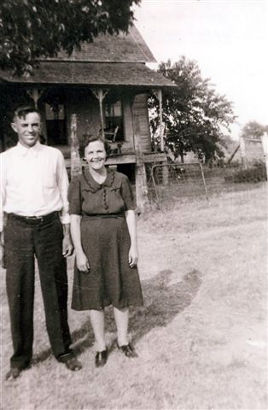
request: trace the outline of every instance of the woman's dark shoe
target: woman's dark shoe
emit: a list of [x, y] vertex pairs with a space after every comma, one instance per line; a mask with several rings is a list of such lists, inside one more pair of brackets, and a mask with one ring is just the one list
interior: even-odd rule
[[118, 348], [126, 357], [130, 358], [134, 358], [138, 357], [138, 355], [135, 350], [133, 346], [129, 343], [130, 344], [119, 346], [117, 343]]
[[96, 353], [95, 360], [95, 366], [98, 367], [102, 367], [106, 364], [108, 356], [108, 353], [107, 348], [106, 350], [99, 352]]

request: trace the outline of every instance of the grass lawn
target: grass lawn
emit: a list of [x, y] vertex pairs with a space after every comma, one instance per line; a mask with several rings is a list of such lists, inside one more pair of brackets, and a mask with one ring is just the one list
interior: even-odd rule
[[[242, 191], [226, 192], [211, 197], [209, 202], [200, 198], [177, 199], [170, 207], [139, 217], [140, 273], [144, 292], [145, 306], [131, 312], [130, 328], [133, 341], [139, 354], [139, 358], [130, 360], [121, 355], [115, 347], [116, 334], [110, 308], [106, 310], [107, 342], [111, 349], [107, 365], [99, 370], [94, 367], [94, 353], [93, 337], [86, 312], [69, 311], [69, 322], [73, 334], [74, 348], [83, 364], [83, 369], [76, 373], [70, 372], [52, 357], [45, 328], [44, 316], [38, 278], [36, 282], [35, 313], [35, 338], [33, 366], [16, 381], [4, 382], [4, 376], [9, 367], [9, 357], [12, 351], [7, 304], [5, 292], [5, 275], [2, 271], [1, 280], [2, 406], [3, 410], [28, 410], [131, 409], [174, 409], [193, 410], [218, 409], [231, 410], [236, 409], [251, 410], [268, 408], [267, 389], [267, 251], [267, 187], [263, 183]], [[72, 284], [72, 259], [69, 263], [69, 279]]]

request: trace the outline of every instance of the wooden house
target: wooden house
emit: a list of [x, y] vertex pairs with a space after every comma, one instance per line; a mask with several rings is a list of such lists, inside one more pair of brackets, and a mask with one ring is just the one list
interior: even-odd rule
[[[43, 137], [45, 143], [59, 148], [63, 153], [66, 160], [66, 166], [72, 169], [72, 173], [79, 171], [80, 163], [77, 153], [77, 142], [86, 134], [101, 134], [110, 141], [112, 155], [108, 158], [107, 165], [117, 166], [120, 171], [125, 172], [136, 185], [137, 204], [142, 208], [146, 202], [146, 182], [145, 163], [166, 162], [166, 154], [162, 152], [153, 152], [152, 147], [148, 115], [147, 100], [149, 94], [153, 92], [158, 96], [161, 105], [163, 87], [175, 87], [172, 83], [160, 74], [148, 68], [146, 64], [155, 61], [154, 57], [134, 25], [127, 34], [120, 34], [116, 36], [105, 35], [99, 36], [92, 44], [83, 44], [80, 51], [76, 50], [69, 56], [62, 52], [55, 58], [40, 60], [39, 68], [34, 71], [33, 75], [26, 75], [22, 77], [15, 77], [4, 71], [0, 71], [0, 92], [2, 96], [1, 104], [6, 95], [12, 95], [12, 104], [27, 103], [31, 101], [42, 111]], [[2, 124], [2, 142], [3, 150], [7, 147], [5, 139], [5, 128]], [[161, 146], [163, 151], [163, 141]]]

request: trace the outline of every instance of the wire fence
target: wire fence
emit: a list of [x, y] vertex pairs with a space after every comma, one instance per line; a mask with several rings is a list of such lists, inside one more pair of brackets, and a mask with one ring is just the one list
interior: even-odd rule
[[175, 200], [177, 201], [179, 198], [202, 197], [207, 200], [213, 195], [228, 190], [232, 190], [231, 184], [227, 182], [229, 177], [233, 174], [233, 169], [229, 168], [210, 168], [198, 162], [191, 162], [193, 163], [177, 164], [155, 164], [147, 168], [148, 193], [150, 202], [156, 204], [160, 209], [166, 200], [170, 201]]

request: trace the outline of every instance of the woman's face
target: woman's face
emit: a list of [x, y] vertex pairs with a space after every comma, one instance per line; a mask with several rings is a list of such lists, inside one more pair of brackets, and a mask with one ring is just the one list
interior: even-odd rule
[[102, 141], [98, 140], [91, 142], [86, 146], [85, 151], [85, 158], [91, 168], [95, 170], [99, 170], [103, 168], [106, 160], [106, 153], [105, 149], [104, 144]]

